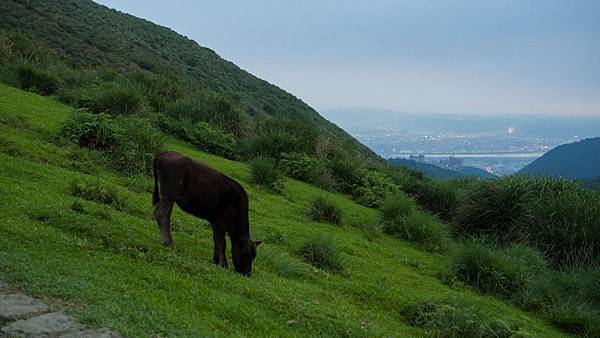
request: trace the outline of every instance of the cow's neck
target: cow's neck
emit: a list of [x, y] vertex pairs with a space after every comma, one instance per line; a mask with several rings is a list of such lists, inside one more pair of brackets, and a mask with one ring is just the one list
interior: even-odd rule
[[232, 225], [228, 231], [230, 237], [232, 242], [235, 242], [239, 240], [245, 240], [249, 239], [250, 235], [249, 234], [249, 225], [247, 221], [245, 222], [239, 222], [236, 224]]

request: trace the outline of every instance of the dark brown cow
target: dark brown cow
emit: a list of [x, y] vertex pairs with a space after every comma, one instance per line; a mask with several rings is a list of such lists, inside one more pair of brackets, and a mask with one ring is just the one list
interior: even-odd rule
[[154, 160], [154, 173], [155, 185], [153, 197], [154, 210], [164, 245], [169, 247], [173, 242], [170, 229], [170, 216], [174, 202], [183, 210], [197, 217], [207, 220], [212, 225], [214, 246], [213, 262], [227, 268], [227, 261], [225, 253], [226, 245], [225, 233], [228, 232], [231, 242], [231, 249], [234, 267], [238, 272], [248, 276], [251, 274], [252, 263], [256, 255], [256, 247], [262, 242], [250, 240], [248, 213], [248, 197], [242, 186], [234, 180], [215, 170], [195, 160], [176, 152], [165, 152], [156, 156]]

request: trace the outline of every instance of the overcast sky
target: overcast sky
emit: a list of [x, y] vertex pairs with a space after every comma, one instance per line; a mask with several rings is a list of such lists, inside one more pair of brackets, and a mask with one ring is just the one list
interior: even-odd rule
[[248, 71], [275, 84], [299, 97], [318, 110], [352, 107], [375, 107], [417, 113], [484, 114], [537, 114], [600, 115], [600, 0], [531, 1], [527, 0], [472, 1], [452, 0], [270, 0], [208, 1], [186, 0], [99, 0], [102, 4], [169, 27], [209, 48]]

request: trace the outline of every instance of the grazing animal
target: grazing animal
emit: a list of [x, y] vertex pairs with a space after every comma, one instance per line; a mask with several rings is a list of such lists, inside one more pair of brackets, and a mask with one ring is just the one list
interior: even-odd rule
[[250, 240], [248, 212], [248, 197], [246, 192], [240, 184], [223, 174], [203, 164], [177, 152], [166, 152], [157, 155], [154, 160], [153, 172], [155, 184], [153, 196], [154, 211], [164, 246], [170, 246], [173, 242], [170, 229], [170, 216], [174, 202], [186, 212], [210, 222], [213, 232], [214, 251], [213, 258], [214, 263], [227, 268], [225, 232], [230, 236], [233, 263], [237, 272], [247, 276], [251, 275], [252, 263], [256, 256], [256, 247], [262, 242]]

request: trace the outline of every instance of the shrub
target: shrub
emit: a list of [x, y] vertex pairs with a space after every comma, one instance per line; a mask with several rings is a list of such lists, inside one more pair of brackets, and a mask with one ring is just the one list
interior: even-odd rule
[[116, 120], [105, 114], [93, 114], [85, 110], [80, 109], [73, 112], [61, 127], [59, 134], [66, 141], [79, 144], [79, 146], [98, 150], [106, 154], [111, 166], [116, 169], [128, 173], [150, 173], [154, 155], [162, 150], [164, 138], [152, 125], [147, 119], [122, 117]]
[[55, 76], [48, 72], [28, 64], [23, 64], [17, 68], [17, 72], [20, 84], [22, 89], [38, 92], [43, 95], [50, 95], [56, 92], [59, 86], [58, 80]]
[[483, 337], [511, 337], [518, 333], [518, 327], [498, 321], [487, 322], [475, 307], [462, 302], [456, 303], [445, 301], [419, 301], [411, 303], [403, 307], [400, 312], [405, 322], [409, 325], [424, 328], [432, 337], [472, 337], [476, 338]]
[[432, 251], [442, 250], [446, 249], [448, 240], [448, 231], [445, 225], [432, 216], [421, 212], [416, 212], [403, 217], [399, 217], [389, 221], [383, 221], [383, 231], [395, 235], [400, 238], [416, 244], [425, 250]]
[[112, 115], [142, 115], [150, 111], [147, 99], [135, 86], [117, 83], [103, 83], [98, 85], [94, 84], [85, 87], [82, 91], [78, 104], [82, 107], [96, 113], [106, 113]]
[[318, 196], [310, 202], [308, 213], [309, 217], [315, 221], [324, 222], [335, 224], [342, 224], [342, 211], [340, 207], [328, 198], [325, 196]]
[[68, 142], [75, 143], [83, 147], [100, 150], [108, 150], [117, 147], [123, 131], [120, 127], [115, 124], [111, 117], [105, 114], [93, 114], [85, 109], [77, 109], [71, 113], [69, 117], [62, 125], [59, 131], [59, 135]]
[[403, 218], [415, 213], [417, 210], [416, 204], [412, 199], [402, 192], [397, 192], [387, 197], [381, 204], [379, 208], [382, 218], [383, 222], [393, 222], [398, 219]]
[[285, 179], [281, 175], [274, 160], [271, 158], [264, 157], [260, 157], [250, 161], [250, 166], [252, 174], [252, 182], [258, 185], [262, 185], [268, 187], [276, 192], [282, 192], [284, 188], [285, 184]]
[[413, 188], [413, 194], [418, 204], [422, 206], [427, 210], [437, 215], [443, 220], [450, 221], [458, 205], [457, 188], [454, 186], [452, 181], [446, 180], [434, 180], [430, 179], [418, 181]]
[[384, 174], [374, 170], [365, 170], [360, 175], [361, 179], [360, 184], [355, 190], [353, 194], [356, 198], [356, 201], [361, 204], [370, 207], [378, 207], [383, 200], [389, 195], [394, 193], [400, 190], [400, 187], [394, 183], [392, 179]]
[[120, 136], [118, 145], [110, 154], [113, 167], [123, 172], [130, 174], [141, 173], [150, 174], [152, 170], [153, 159], [156, 154], [163, 150], [164, 142], [164, 138], [162, 134], [155, 129], [148, 119], [127, 117], [121, 117], [115, 121], [123, 130], [123, 134]]
[[343, 265], [341, 253], [331, 237], [320, 234], [307, 239], [298, 251], [299, 256], [306, 261], [316, 267], [336, 272], [343, 271]]
[[337, 183], [333, 177], [331, 172], [326, 166], [319, 162], [319, 163], [310, 169], [309, 178], [309, 182], [314, 185], [322, 189], [329, 191], [336, 191], [338, 187]]
[[285, 153], [281, 155], [280, 164], [283, 169], [287, 175], [291, 177], [308, 183], [311, 175], [311, 168], [316, 166], [319, 160], [306, 154], [298, 153], [293, 153], [289, 154]]
[[343, 158], [341, 159], [337, 158], [332, 160], [327, 163], [329, 169], [332, 175], [335, 180], [340, 191], [347, 194], [353, 194], [362, 181], [362, 176], [363, 172], [360, 170], [361, 166], [357, 163], [355, 161]]
[[118, 209], [124, 209], [127, 205], [127, 197], [120, 193], [114, 185], [104, 183], [98, 180], [89, 182], [78, 180], [71, 180], [69, 188], [71, 195], [82, 198], [82, 199], [99, 203], [110, 205]]
[[200, 149], [213, 154], [231, 159], [235, 159], [239, 158], [236, 138], [231, 134], [226, 133], [221, 130], [206, 123], [200, 122], [187, 129], [186, 130], [186, 137], [188, 141]]

